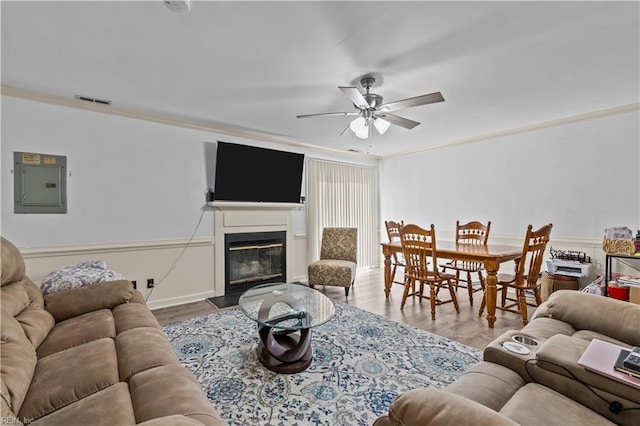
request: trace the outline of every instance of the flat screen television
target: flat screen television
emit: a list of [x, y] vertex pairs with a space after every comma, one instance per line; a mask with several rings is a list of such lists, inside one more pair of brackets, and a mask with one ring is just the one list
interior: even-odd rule
[[300, 203], [302, 177], [304, 162], [304, 154], [294, 153], [246, 145], [223, 142], [217, 142], [214, 193], [214, 201]]

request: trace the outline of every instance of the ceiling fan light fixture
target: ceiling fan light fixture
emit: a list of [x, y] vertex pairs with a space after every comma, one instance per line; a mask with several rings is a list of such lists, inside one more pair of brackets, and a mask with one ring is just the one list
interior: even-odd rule
[[375, 119], [374, 124], [375, 127], [381, 136], [382, 135], [390, 128], [391, 123], [384, 119], [379, 117]]
[[355, 119], [350, 123], [350, 127], [357, 137], [363, 139], [367, 139], [369, 135], [369, 124], [365, 118], [361, 116]]

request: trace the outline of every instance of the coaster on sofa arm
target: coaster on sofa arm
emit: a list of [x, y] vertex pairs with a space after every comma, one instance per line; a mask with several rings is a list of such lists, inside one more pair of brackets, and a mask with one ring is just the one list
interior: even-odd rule
[[528, 348], [521, 344], [515, 342], [509, 341], [507, 341], [502, 343], [503, 348], [511, 352], [522, 355], [527, 355], [531, 353], [531, 352]]

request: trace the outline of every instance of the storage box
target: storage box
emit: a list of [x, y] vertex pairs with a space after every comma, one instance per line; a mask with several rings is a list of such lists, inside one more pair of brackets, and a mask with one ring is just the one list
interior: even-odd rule
[[541, 300], [546, 301], [551, 293], [558, 290], [562, 290], [566, 289], [571, 290], [579, 290], [579, 285], [578, 278], [576, 277], [561, 275], [555, 275], [543, 271], [541, 285]]
[[636, 304], [640, 304], [640, 287], [635, 287], [631, 286], [629, 290], [629, 302], [632, 303]]
[[620, 300], [627, 301], [629, 300], [629, 287], [623, 286], [610, 286], [612, 285], [608, 286], [608, 291], [609, 297]]
[[635, 253], [635, 243], [633, 239], [614, 239], [604, 238], [602, 246], [605, 253], [625, 254], [632, 255]]

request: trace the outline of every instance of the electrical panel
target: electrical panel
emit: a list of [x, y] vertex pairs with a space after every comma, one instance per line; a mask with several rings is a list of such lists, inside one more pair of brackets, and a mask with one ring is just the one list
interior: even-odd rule
[[14, 213], [67, 213], [67, 196], [66, 183], [67, 169], [66, 165], [67, 161], [66, 156], [61, 156], [45, 154], [20, 152], [14, 152], [14, 194], [15, 200]]

